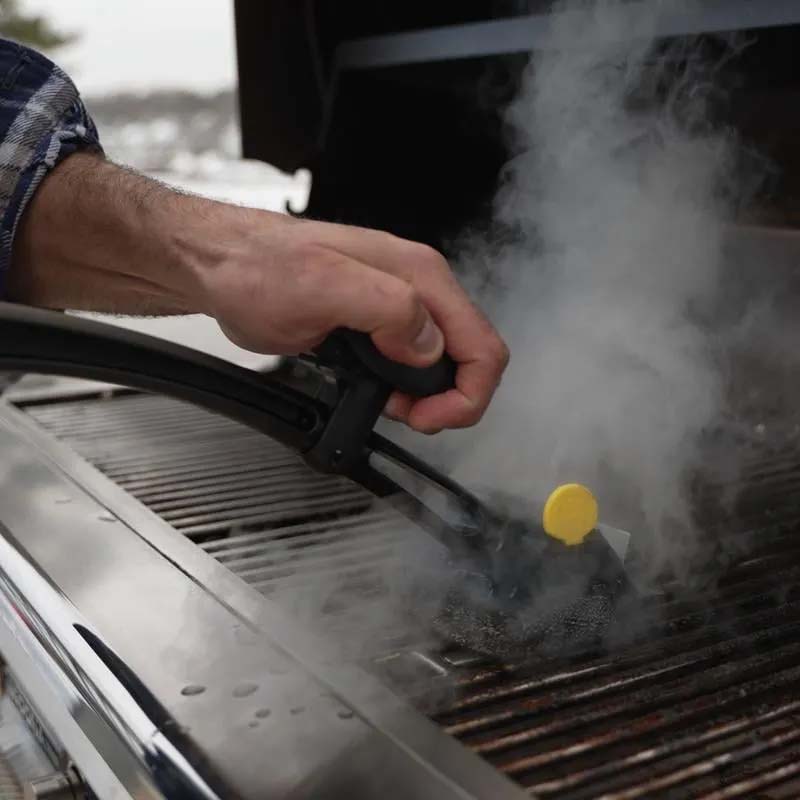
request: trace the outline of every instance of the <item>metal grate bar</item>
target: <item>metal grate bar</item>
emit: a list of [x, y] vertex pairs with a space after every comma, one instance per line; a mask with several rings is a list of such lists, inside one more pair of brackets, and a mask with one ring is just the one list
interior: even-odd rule
[[132, 476], [141, 473], [147, 473], [156, 464], [162, 467], [174, 465], [190, 465], [200, 460], [213, 459], [234, 460], [238, 457], [258, 454], [265, 458], [275, 458], [286, 453], [273, 453], [249, 433], [246, 436], [240, 432], [226, 439], [225, 446], [221, 451], [219, 441], [204, 441], [193, 444], [187, 441], [183, 446], [175, 445], [165, 454], [163, 442], [149, 448], [140, 443], [132, 452], [129, 447], [120, 453], [106, 454], [95, 452], [91, 456], [109, 472]]
[[225, 460], [204, 462], [202, 467], [173, 467], [162, 469], [153, 469], [149, 474], [141, 473], [137, 476], [116, 478], [116, 482], [131, 491], [143, 490], [149, 488], [162, 488], [188, 484], [199, 478], [204, 478], [216, 475], [227, 476], [250, 474], [255, 467], [276, 469], [289, 468], [297, 464], [297, 460], [289, 455], [282, 455], [268, 458], [259, 455], [251, 459], [243, 458], [239, 462]]
[[[447, 731], [460, 737], [477, 751], [486, 754], [502, 753], [518, 746], [560, 733], [579, 725], [584, 726], [589, 723], [685, 701], [723, 686], [732, 679], [730, 665], [720, 662], [732, 649], [726, 647], [723, 652], [661, 668], [656, 666], [642, 675], [612, 681], [607, 691], [600, 688], [587, 692], [527, 699], [517, 711], [481, 718], [468, 725], [451, 724], [446, 726]], [[749, 676], [769, 674], [779, 662], [800, 663], [800, 641], [792, 643], [800, 626], [795, 624], [783, 629], [767, 632], [758, 644], [765, 647], [774, 646], [768, 653], [737, 661], [734, 681], [742, 681]], [[519, 771], [528, 767], [526, 758], [503, 761], [508, 771]], [[574, 715], [565, 712], [565, 707], [596, 696], [597, 701], [578, 709]], [[535, 716], [560, 711], [558, 718], [538, 723]], [[645, 683], [658, 686], [656, 696]], [[608, 699], [604, 696], [610, 693], [623, 695]]]
[[384, 512], [376, 512], [352, 517], [343, 517], [333, 521], [319, 522], [305, 522], [292, 525], [283, 525], [277, 528], [230, 536], [222, 540], [216, 540], [200, 545], [208, 552], [220, 558], [220, 551], [229, 552], [243, 546], [265, 547], [275, 540], [284, 541], [299, 538], [304, 541], [310, 536], [316, 536], [323, 532], [334, 533], [338, 531], [356, 535], [363, 530], [371, 530], [392, 520], [392, 516]]
[[265, 493], [260, 500], [255, 500], [242, 503], [235, 503], [203, 513], [177, 513], [169, 512], [161, 515], [178, 530], [193, 529], [207, 524], [235, 522], [242, 525], [241, 520], [268, 514], [279, 509], [296, 509], [301, 510], [304, 503], [307, 510], [324, 508], [327, 501], [340, 504], [342, 500], [359, 500], [362, 496], [356, 488], [343, 492], [336, 485], [296, 489], [281, 492]]
[[193, 519], [197, 516], [205, 517], [211, 514], [221, 514], [247, 508], [269, 508], [275, 500], [298, 497], [313, 497], [321, 495], [337, 495], [360, 494], [359, 490], [337, 479], [320, 479], [309, 481], [307, 486], [298, 487], [296, 481], [281, 480], [279, 476], [265, 476], [263, 490], [242, 490], [238, 492], [230, 492], [220, 500], [207, 494], [207, 502], [187, 503], [182, 501], [177, 503], [152, 502], [151, 507], [165, 519], [171, 521], [178, 519]]
[[311, 548], [318, 552], [334, 552], [335, 548], [353, 550], [358, 550], [364, 546], [378, 541], [395, 540], [398, 535], [393, 531], [374, 531], [364, 530], [361, 534], [351, 533], [344, 534], [340, 531], [331, 531], [310, 536], [305, 536], [292, 540], [278, 539], [268, 543], [261, 543], [233, 548], [227, 548], [223, 551], [217, 551], [214, 556], [227, 566], [235, 570], [238, 565], [244, 566], [257, 564], [263, 561], [271, 562], [273, 559], [290, 554], [295, 550], [305, 551]]
[[569, 774], [555, 779], [551, 778], [529, 786], [531, 792], [541, 797], [557, 796], [568, 791], [574, 796], [578, 796], [578, 789], [591, 793], [599, 781], [624, 775], [626, 781], [637, 782], [637, 775], [650, 776], [652, 780], [648, 788], [641, 782], [623, 793], [628, 795], [637, 790], [652, 791], [654, 781], [659, 781], [662, 788], [672, 787], [684, 779], [686, 772], [698, 764], [697, 751], [700, 747], [707, 753], [709, 746], [715, 746], [715, 751], [724, 752], [734, 737], [751, 732], [800, 712], [800, 700], [788, 700], [764, 713], [752, 717], [742, 717], [733, 712], [706, 730], [697, 730], [695, 726], [648, 748], [637, 748], [635, 752], [616, 758], [610, 758], [604, 763], [588, 768], [573, 767]]
[[336, 500], [329, 497], [315, 499], [303, 499], [291, 502], [277, 502], [266, 512], [234, 516], [228, 519], [187, 526], [179, 530], [187, 536], [194, 537], [213, 533], [227, 535], [230, 531], [245, 527], [251, 528], [261, 526], [273, 527], [278, 524], [289, 524], [311, 517], [322, 517], [328, 515], [352, 514], [369, 509], [372, 500], [359, 498]]

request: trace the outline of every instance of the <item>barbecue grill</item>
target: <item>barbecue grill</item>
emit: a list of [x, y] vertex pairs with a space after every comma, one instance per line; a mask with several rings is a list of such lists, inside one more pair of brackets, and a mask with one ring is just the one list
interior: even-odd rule
[[[295, 454], [242, 426], [173, 399], [73, 381], [45, 389], [19, 387], [3, 411], [1, 438], [13, 457], [2, 492], [7, 537], [74, 601], [102, 642], [134, 672], [128, 690], [156, 685], [166, 724], [183, 725], [193, 746], [210, 747], [210, 762], [252, 758], [282, 736], [293, 750], [299, 744], [325, 775], [296, 796], [334, 796], [337, 779], [363, 796], [394, 796], [369, 773], [355, 775], [320, 750], [333, 731], [341, 738], [362, 727], [349, 744], [358, 751], [377, 731], [417, 755], [418, 763], [382, 752], [405, 777], [398, 792], [423, 791], [419, 796], [610, 798], [649, 797], [793, 797], [800, 786], [800, 704], [800, 602], [796, 495], [800, 458], [796, 434], [749, 443], [752, 453], [736, 487], [736, 502], [723, 525], [708, 525], [707, 536], [739, 554], [726, 565], [711, 557], [702, 588], [667, 580], [645, 600], [641, 625], [634, 633], [618, 631], [616, 644], [569, 654], [495, 660], [459, 647], [400, 620], [347, 660], [336, 645], [328, 656], [294, 637], [290, 621], [305, 596], [332, 582], [351, 587], [347, 595], [379, 604], [391, 563], [408, 565], [408, 522], [345, 479], [314, 474]], [[170, 639], [138, 627], [150, 592], [160, 593], [156, 577], [140, 573], [151, 559], [175, 580], [190, 578], [235, 614], [234, 635], [200, 648], [186, 670], [177, 652], [201, 630], [182, 632], [186, 620], [169, 619]], [[110, 543], [130, 538], [132, 562], [100, 563], [86, 537]], [[348, 602], [331, 602], [326, 626], [347, 630]], [[36, 495], [53, 506], [34, 514], [20, 487], [36, 475]], [[247, 651], [258, 642], [246, 663], [213, 655], [221, 647]], [[261, 779], [247, 764], [247, 776], [234, 775], [242, 796]], [[77, 546], [90, 563], [78, 568], [64, 554]], [[178, 678], [168, 691], [164, 664], [177, 660]], [[89, 589], [77, 580], [90, 570], [105, 577]], [[33, 532], [44, 519], [60, 520], [57, 531]], [[89, 521], [77, 524], [63, 512], [76, 507]], [[221, 741], [228, 737], [238, 750], [220, 754]], [[9, 675], [24, 687], [27, 675]], [[201, 717], [214, 712], [212, 729]], [[312, 729], [326, 734], [315, 742]]]
[[[728, 353], [732, 415], [707, 435], [708, 472], [696, 476], [695, 513], [703, 537], [690, 582], [667, 573], [636, 600], [635, 616], [622, 613], [604, 638], [561, 652], [488, 656], [455, 644], [432, 625], [435, 603], [420, 595], [414, 577], [437, 569], [440, 546], [389, 505], [342, 476], [317, 474], [286, 447], [241, 424], [179, 400], [94, 381], [25, 379], [0, 402], [0, 653], [4, 661], [0, 725], [0, 793], [2, 797], [81, 798], [492, 798], [787, 798], [800, 796], [800, 437], [795, 375], [769, 363], [770, 332], [791, 330], [800, 284], [800, 236], [788, 228], [733, 229], [718, 326], [759, 295], [772, 298], [770, 324]], [[427, 198], [447, 210], [435, 220], [423, 203], [416, 218], [395, 206], [410, 195], [403, 168], [389, 174], [386, 195], [368, 194], [370, 169], [353, 161], [362, 144], [352, 138], [354, 108], [391, 82], [407, 104], [434, 73], [442, 87], [464, 87], [475, 77], [475, 59], [496, 59], [509, 70], [527, 46], [487, 25], [491, 16], [509, 15], [533, 37], [541, 20], [526, 3], [487, 3], [470, 19], [407, 7], [376, 21], [363, 7], [341, 17], [335, 38], [315, 42], [314, 4], [239, 4], [238, 9], [245, 143], [252, 156], [316, 167], [311, 213], [380, 225], [439, 244], [454, 224], [478, 210], [493, 181], [476, 181], [473, 196]], [[263, 65], [251, 65], [252, 47], [263, 56], [269, 11], [282, 20], [296, 60], [319, 46], [322, 68], [338, 59], [337, 92], [317, 107], [319, 91], [309, 89], [292, 114], [320, 115], [320, 134], [285, 143], [298, 120], [277, 113], [269, 136], [256, 109], [275, 86], [255, 82]], [[667, 36], [721, 28], [776, 26], [764, 39], [771, 58], [780, 60], [800, 18], [790, 4], [773, 3], [755, 22], [748, 2], [708, 3], [698, 18], [677, 18]], [[418, 153], [421, 164], [451, 157], [440, 150], [469, 105], [460, 94], [441, 142], [434, 135]], [[486, 115], [474, 134], [490, 143], [475, 176], [494, 176], [501, 159]], [[770, 207], [771, 221], [792, 223], [791, 186], [784, 186]], [[744, 464], [724, 480], [711, 468], [732, 443]], [[339, 182], [341, 163], [354, 168], [352, 185]], [[305, 60], [292, 80], [310, 79]]]

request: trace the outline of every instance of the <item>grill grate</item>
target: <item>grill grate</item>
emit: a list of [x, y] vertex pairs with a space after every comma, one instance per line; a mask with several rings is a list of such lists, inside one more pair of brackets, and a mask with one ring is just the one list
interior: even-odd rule
[[[414, 660], [434, 695], [438, 685], [448, 687], [432, 715], [445, 730], [538, 797], [571, 800], [641, 798], [790, 798], [800, 794], [800, 448], [783, 447], [751, 461], [735, 513], [714, 524], [741, 555], [702, 593], [666, 584], [663, 596], [644, 603], [648, 626], [634, 639], [616, 650], [501, 664], [454, 647], [409, 647], [400, 655]], [[29, 415], [217, 559], [265, 594], [285, 587], [308, 586], [332, 573], [375, 579], [396, 554], [406, 530], [393, 512], [373, 503], [369, 495], [343, 479], [317, 476], [285, 449], [241, 427], [184, 404], [152, 396], [119, 394], [107, 399], [61, 401], [28, 406]], [[388, 655], [379, 661], [386, 675], [399, 656]]]
[[115, 482], [251, 584], [265, 593], [333, 571], [369, 574], [371, 566], [389, 560], [402, 533], [397, 515], [385, 508], [374, 509], [373, 496], [344, 478], [314, 474], [300, 458], [279, 444], [244, 427], [184, 403], [147, 395], [119, 394], [110, 401], [102, 398], [29, 406], [28, 413], [53, 434], [63, 440]]

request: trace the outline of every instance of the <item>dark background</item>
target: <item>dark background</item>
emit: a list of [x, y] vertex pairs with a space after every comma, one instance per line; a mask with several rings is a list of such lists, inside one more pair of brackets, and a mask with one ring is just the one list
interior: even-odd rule
[[[513, 55], [351, 71], [332, 79], [331, 60], [337, 42], [363, 36], [544, 11], [550, 3], [504, 0], [458, 3], [409, 2], [400, 4], [297, 2], [278, 0], [256, 4], [238, 0], [236, 14], [244, 156], [266, 160], [287, 171], [308, 166], [315, 176], [307, 215], [380, 228], [442, 247], [462, 228], [486, 220], [502, 167], [510, 155], [510, 138], [503, 124], [503, 109], [515, 92], [529, 56]], [[756, 30], [689, 43], [664, 42], [664, 46], [694, 54], [701, 48], [712, 58], [735, 39], [737, 53], [718, 74], [719, 95], [714, 104], [712, 124], [735, 129], [752, 164], [745, 167], [758, 177], [757, 190], [739, 209], [740, 220], [779, 226], [800, 226], [800, 27]]]

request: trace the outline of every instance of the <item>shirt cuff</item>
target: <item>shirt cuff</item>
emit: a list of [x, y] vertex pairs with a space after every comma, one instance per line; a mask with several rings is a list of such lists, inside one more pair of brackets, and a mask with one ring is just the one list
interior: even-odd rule
[[17, 44], [0, 39], [0, 300], [5, 296], [5, 280], [11, 261], [15, 235], [21, 218], [30, 200], [49, 172], [66, 157], [80, 149], [102, 153], [97, 131], [72, 81], [61, 69], [39, 53]]

